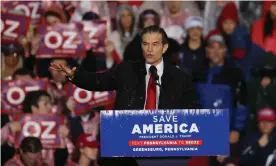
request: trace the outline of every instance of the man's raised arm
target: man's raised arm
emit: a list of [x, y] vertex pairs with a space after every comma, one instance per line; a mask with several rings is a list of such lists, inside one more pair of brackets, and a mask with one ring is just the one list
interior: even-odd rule
[[94, 91], [107, 91], [116, 90], [117, 88], [117, 81], [116, 77], [117, 77], [118, 68], [112, 69], [107, 71], [103, 73], [94, 73], [85, 71], [80, 69], [76, 69], [75, 67], [71, 69], [66, 66], [60, 65], [62, 64], [57, 64], [51, 63], [50, 68], [52, 70], [54, 70], [63, 74], [67, 76], [71, 82], [80, 88], [87, 90]]

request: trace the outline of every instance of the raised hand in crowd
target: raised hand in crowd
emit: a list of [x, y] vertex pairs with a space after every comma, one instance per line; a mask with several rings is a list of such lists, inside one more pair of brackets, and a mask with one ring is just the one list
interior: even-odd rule
[[76, 67], [74, 67], [71, 69], [68, 67], [61, 64], [58, 64], [53, 62], [53, 63], [50, 64], [50, 70], [53, 70], [59, 72], [64, 75], [70, 78], [73, 76], [76, 70]]
[[263, 134], [261, 138], [260, 138], [258, 142], [260, 147], [264, 147], [269, 143], [268, 134]]
[[115, 47], [113, 42], [109, 40], [105, 40], [105, 46], [106, 52], [107, 54], [111, 54], [115, 48]]
[[59, 133], [61, 138], [67, 138], [69, 134], [69, 128], [65, 125], [61, 125], [59, 129]]
[[265, 88], [271, 83], [271, 78], [267, 77], [263, 77], [261, 81], [261, 85], [264, 89]]
[[10, 122], [9, 127], [12, 133], [15, 134], [17, 132], [21, 131], [21, 126], [20, 122], [16, 121], [12, 122]]

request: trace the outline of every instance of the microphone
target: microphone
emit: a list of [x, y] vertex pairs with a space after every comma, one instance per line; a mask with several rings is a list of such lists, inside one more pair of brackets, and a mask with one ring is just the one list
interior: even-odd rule
[[159, 80], [159, 77], [157, 73], [157, 68], [156, 67], [152, 65], [149, 69], [150, 73], [153, 75], [155, 81], [155, 85], [156, 83], [160, 88], [161, 86], [159, 82], [158, 84]]

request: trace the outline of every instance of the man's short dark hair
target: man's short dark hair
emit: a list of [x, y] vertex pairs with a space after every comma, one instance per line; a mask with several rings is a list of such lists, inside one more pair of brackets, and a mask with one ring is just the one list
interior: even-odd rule
[[43, 147], [41, 141], [40, 142], [39, 138], [33, 137], [25, 137], [22, 141], [20, 145], [20, 149], [21, 149], [23, 153], [29, 152], [32, 153], [36, 153], [41, 152], [41, 151]]
[[28, 93], [27, 94], [23, 102], [23, 112], [26, 113], [32, 113], [32, 106], [34, 106], [38, 107], [38, 103], [41, 97], [44, 96], [49, 97], [51, 100], [51, 97], [49, 93], [47, 91], [43, 90], [40, 90], [36, 91], [32, 91]]
[[144, 35], [150, 33], [157, 33], [161, 34], [162, 38], [162, 43], [163, 45], [168, 44], [168, 37], [164, 29], [159, 27], [160, 26], [154, 25], [144, 28], [141, 34], [141, 38], [143, 38]]
[[35, 76], [33, 72], [25, 68], [20, 68], [16, 70], [13, 74], [13, 78], [14, 78], [19, 75], [20, 76], [24, 75], [28, 75], [32, 77], [33, 78], [35, 78]]

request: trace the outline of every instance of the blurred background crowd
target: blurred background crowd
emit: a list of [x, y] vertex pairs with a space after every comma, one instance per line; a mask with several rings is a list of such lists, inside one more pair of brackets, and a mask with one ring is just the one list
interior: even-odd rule
[[[157, 25], [164, 28], [169, 38], [169, 48], [163, 57], [174, 65], [190, 74], [193, 79], [197, 94], [200, 108], [230, 108], [230, 130], [229, 139], [231, 152], [229, 156], [207, 157], [192, 157], [186, 164], [190, 166], [276, 166], [276, 132], [275, 128], [276, 116], [276, 1], [99, 1], [46, 1], [1, 1], [1, 134], [1, 164], [12, 165], [18, 165], [22, 162], [30, 166], [39, 159], [42, 165], [101, 165], [99, 158], [99, 111], [103, 109], [112, 109], [116, 92], [93, 92], [93, 97], [87, 99], [90, 93], [79, 90], [70, 83], [66, 77], [54, 71], [48, 71], [49, 64], [53, 62], [72, 67], [77, 67], [90, 72], [102, 72], [115, 67], [123, 61], [130, 61], [143, 60], [140, 33], [142, 29], [151, 25]], [[35, 127], [24, 127], [31, 115], [38, 123], [40, 115], [46, 115], [44, 121], [51, 112], [53, 122], [62, 121], [52, 133], [57, 133], [59, 140], [54, 142], [55, 146], [46, 149], [47, 141], [28, 136], [36, 134]], [[21, 138], [22, 132], [26, 139]], [[31, 86], [36, 88], [27, 88]]]

